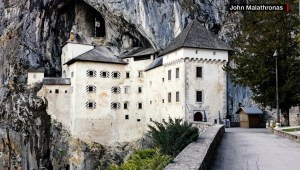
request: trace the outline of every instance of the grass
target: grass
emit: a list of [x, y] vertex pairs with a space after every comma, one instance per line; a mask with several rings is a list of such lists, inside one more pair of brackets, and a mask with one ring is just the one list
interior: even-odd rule
[[290, 128], [288, 129], [282, 129], [282, 131], [289, 132], [291, 132], [300, 131], [300, 128]]

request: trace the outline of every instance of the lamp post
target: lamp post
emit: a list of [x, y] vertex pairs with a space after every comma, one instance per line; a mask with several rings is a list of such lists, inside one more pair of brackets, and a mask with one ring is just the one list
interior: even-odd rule
[[280, 122], [280, 118], [279, 107], [279, 101], [278, 86], [278, 54], [276, 49], [273, 55], [275, 57], [276, 63], [276, 103], [277, 117], [277, 121], [276, 126], [279, 126]]

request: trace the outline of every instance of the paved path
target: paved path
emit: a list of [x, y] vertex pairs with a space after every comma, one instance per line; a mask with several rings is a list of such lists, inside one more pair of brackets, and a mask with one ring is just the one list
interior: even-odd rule
[[275, 135], [271, 133], [266, 129], [252, 129], [230, 128], [226, 128], [224, 136], [218, 149], [212, 164], [212, 170], [300, 170], [300, 143]]

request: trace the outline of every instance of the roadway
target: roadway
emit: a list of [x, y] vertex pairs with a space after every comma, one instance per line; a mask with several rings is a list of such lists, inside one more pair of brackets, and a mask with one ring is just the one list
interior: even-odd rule
[[211, 166], [211, 170], [300, 170], [300, 143], [272, 134], [269, 130], [265, 129], [257, 129], [235, 128], [226, 128], [225, 132], [226, 131], [213, 159]]

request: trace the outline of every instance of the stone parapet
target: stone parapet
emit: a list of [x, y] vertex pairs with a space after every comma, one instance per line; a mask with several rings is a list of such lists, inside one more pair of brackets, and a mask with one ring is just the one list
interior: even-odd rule
[[271, 129], [272, 132], [277, 135], [290, 139], [295, 141], [300, 142], [300, 134], [298, 135], [290, 133], [283, 131], [281, 130], [283, 129]]
[[216, 125], [208, 128], [202, 133], [200, 135], [197, 141], [190, 144], [175, 158], [173, 162], [168, 165], [164, 170], [202, 170], [209, 169], [210, 162], [220, 141], [221, 141], [222, 137], [225, 132], [225, 129], [223, 125]]

